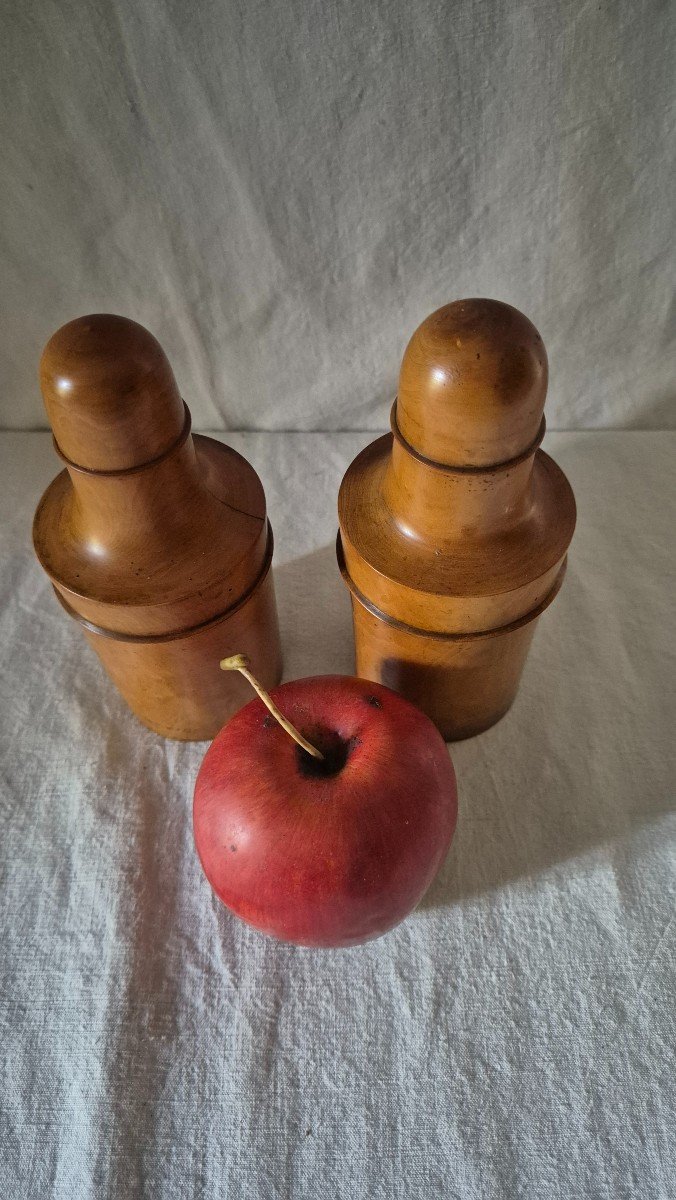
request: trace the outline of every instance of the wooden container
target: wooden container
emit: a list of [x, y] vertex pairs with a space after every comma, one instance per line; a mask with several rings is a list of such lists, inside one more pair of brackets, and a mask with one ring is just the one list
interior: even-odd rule
[[392, 433], [373, 442], [350, 465], [339, 492], [338, 562], [352, 596], [357, 673], [398, 690], [429, 714], [448, 741], [469, 737], [491, 726], [508, 710], [514, 698], [537, 619], [558, 592], [565, 569], [566, 553], [575, 526], [575, 503], [569, 483], [550, 457], [538, 449], [545, 432], [543, 409], [547, 383], [547, 359], [542, 340], [530, 322], [511, 306], [482, 298], [456, 302], [437, 310], [415, 331], [403, 357], [398, 394], [391, 415]]
[[66, 466], [47, 489], [36, 511], [33, 532], [35, 550], [66, 612], [76, 619], [127, 703], [145, 725], [164, 736], [186, 740], [212, 739], [229, 716], [250, 698], [246, 683], [236, 673], [219, 670], [219, 659], [239, 651], [249, 655], [256, 673], [270, 688], [279, 681], [282, 666], [271, 572], [272, 540], [261, 483], [252, 467], [234, 450], [210, 438], [190, 434], [190, 413], [179, 395], [171, 368], [157, 340], [139, 324], [114, 315], [94, 315], [69, 322], [50, 339], [41, 359], [41, 385], [57, 451]]

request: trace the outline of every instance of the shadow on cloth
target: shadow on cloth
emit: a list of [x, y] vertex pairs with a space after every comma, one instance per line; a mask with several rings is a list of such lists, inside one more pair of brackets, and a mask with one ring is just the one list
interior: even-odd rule
[[309, 554], [275, 568], [274, 577], [281, 632], [285, 680], [320, 674], [354, 674], [354, 649], [349, 595], [341, 579], [336, 561], [335, 542]]
[[665, 763], [654, 752], [656, 726], [664, 719], [662, 698], [650, 688], [651, 666], [637, 650], [623, 614], [607, 607], [573, 557], [558, 601], [541, 617], [514, 706], [496, 726], [479, 736], [451, 746], [459, 787], [459, 819], [456, 837], [445, 864], [420, 905], [424, 908], [437, 908], [492, 891], [517, 880], [527, 883], [560, 864], [604, 847], [612, 859], [634, 831], [657, 824], [676, 807]]
[[[528, 881], [570, 859], [626, 837], [635, 828], [656, 822], [673, 809], [668, 785], [651, 763], [648, 768], [634, 749], [642, 737], [641, 724], [650, 725], [650, 710], [622, 702], [622, 697], [645, 694], [640, 667], [620, 627], [615, 638], [602, 637], [599, 625], [610, 617], [587, 586], [573, 554], [560, 596], [540, 620], [517, 699], [508, 714], [487, 733], [450, 746], [459, 784], [460, 812], [455, 842], [444, 866], [420, 906], [433, 909], [493, 891], [518, 879]], [[349, 598], [338, 571], [333, 544], [277, 568], [275, 575], [287, 680], [313, 673], [354, 673], [353, 642]], [[614, 787], [613, 779], [627, 773], [636, 776], [632, 802], [625, 785]], [[579, 758], [585, 761], [586, 788], [581, 792]]]

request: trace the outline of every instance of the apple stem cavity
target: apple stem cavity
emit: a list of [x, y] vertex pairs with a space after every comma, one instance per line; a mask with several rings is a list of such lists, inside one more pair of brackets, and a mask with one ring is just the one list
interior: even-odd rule
[[251, 672], [249, 659], [244, 654], [236, 654], [220, 661], [220, 669], [238, 671], [246, 678], [275, 719], [303, 750], [317, 760], [324, 761], [324, 755], [303, 736], [281, 712], [261, 684]]

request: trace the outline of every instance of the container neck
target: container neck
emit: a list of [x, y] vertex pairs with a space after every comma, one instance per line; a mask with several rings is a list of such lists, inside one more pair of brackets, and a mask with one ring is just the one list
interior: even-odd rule
[[384, 500], [395, 522], [404, 534], [418, 541], [433, 542], [438, 546], [448, 547], [468, 537], [476, 539], [491, 539], [527, 517], [532, 505], [530, 486], [535, 450], [529, 456], [504, 465], [482, 469], [455, 469], [433, 464], [410, 453], [402, 442], [395, 437], [383, 484]]
[[75, 536], [93, 556], [102, 559], [113, 555], [122, 548], [143, 544], [146, 548], [175, 540], [183, 526], [193, 527], [195, 506], [204, 495], [192, 435], [161, 461], [133, 471], [105, 474], [88, 473], [67, 467], [73, 488], [72, 516]]

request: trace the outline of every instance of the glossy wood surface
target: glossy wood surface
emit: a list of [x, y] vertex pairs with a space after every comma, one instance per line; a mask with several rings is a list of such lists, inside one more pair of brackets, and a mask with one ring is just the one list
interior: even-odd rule
[[448, 304], [430, 315], [416, 330], [407, 346], [401, 365], [398, 394], [398, 424], [404, 439], [422, 455], [439, 463], [455, 466], [488, 466], [520, 454], [537, 436], [547, 389], [548, 362], [541, 336], [526, 317], [510, 305], [486, 299], [467, 299]]
[[48, 343], [41, 364], [42, 388], [58, 451], [67, 464], [40, 500], [34, 523], [34, 547], [65, 608], [84, 625], [86, 635], [131, 708], [151, 728], [167, 736], [188, 739], [211, 738], [243, 700], [239, 682], [217, 668], [225, 653], [241, 650], [251, 657], [256, 672], [269, 688], [280, 680], [281, 659], [270, 564], [272, 543], [262, 486], [251, 466], [230, 447], [190, 433], [189, 413], [178, 393], [169, 364], [155, 338], [139, 326], [120, 317], [101, 315], [79, 319], [61, 328]]
[[369, 610], [353, 594], [352, 601], [356, 651], [356, 672], [363, 677], [380, 681], [402, 694], [429, 715], [447, 740], [459, 740], [476, 735], [505, 715], [515, 696], [536, 623], [531, 621], [495, 638], [445, 639], [439, 638], [423, 640], [415, 631], [393, 627]]
[[374, 442], [357, 457], [345, 475], [339, 495], [339, 561], [352, 595], [358, 673], [395, 686], [426, 711], [449, 740], [480, 732], [502, 716], [514, 698], [537, 617], [552, 600], [561, 581], [575, 522], [575, 504], [568, 481], [550, 457], [540, 450], [547, 371], [545, 348], [530, 322], [509, 306], [486, 299], [451, 303], [428, 318], [410, 340], [402, 364], [399, 395], [392, 412], [393, 433]]
[[45, 346], [40, 363], [40, 383], [49, 421], [60, 449], [72, 462], [99, 470], [125, 469], [153, 460], [171, 446], [181, 432], [184, 421], [184, 407], [169, 363], [160, 344], [144, 327], [126, 318], [111, 314], [96, 314], [71, 321], [56, 332]]

